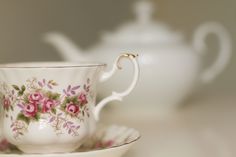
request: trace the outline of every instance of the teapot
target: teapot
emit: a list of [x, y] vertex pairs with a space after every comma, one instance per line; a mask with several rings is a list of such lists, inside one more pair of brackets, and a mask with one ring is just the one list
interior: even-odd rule
[[[226, 29], [221, 24], [214, 22], [208, 22], [199, 26], [195, 31], [193, 35], [193, 39], [190, 44], [185, 41], [182, 33], [172, 31], [169, 26], [161, 22], [156, 22], [152, 20], [153, 6], [150, 1], [138, 1], [135, 6], [136, 20], [123, 25], [114, 33], [104, 33], [100, 42], [88, 50], [82, 50], [74, 44], [74, 42], [60, 32], [49, 32], [44, 35], [44, 41], [55, 47], [64, 60], [71, 61], [92, 60], [93, 58], [104, 62], [111, 63], [116, 55], [122, 52], [131, 51], [139, 54], [139, 59], [141, 74], [139, 84], [131, 95], [123, 101], [126, 108], [120, 110], [124, 116], [125, 113], [129, 114], [130, 109], [143, 114], [150, 115], [157, 115], [163, 118], [176, 110], [177, 106], [183, 102], [184, 99], [194, 91], [194, 87], [200, 83], [206, 84], [210, 82], [224, 70], [230, 59], [232, 46], [230, 36]], [[219, 51], [215, 61], [209, 67], [203, 68], [203, 58], [207, 47], [205, 43], [205, 38], [210, 34], [214, 34], [219, 40]], [[109, 85], [101, 87], [99, 95], [103, 97], [113, 89], [125, 87], [128, 83], [130, 74], [132, 69], [123, 72], [117, 77], [110, 81]]]

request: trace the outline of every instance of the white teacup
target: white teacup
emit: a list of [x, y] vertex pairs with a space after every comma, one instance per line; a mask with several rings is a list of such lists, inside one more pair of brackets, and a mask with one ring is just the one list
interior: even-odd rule
[[[43, 153], [70, 152], [79, 147], [90, 135], [94, 133], [99, 116], [100, 110], [109, 102], [115, 100], [120, 100], [131, 92], [135, 86], [137, 82], [139, 74], [139, 69], [135, 54], [121, 54], [117, 59], [110, 72], [103, 73], [105, 64], [96, 63], [90, 64], [67, 63], [63, 62], [50, 62], [7, 64], [0, 66], [0, 77], [1, 87], [0, 91], [3, 108], [3, 134], [9, 142], [15, 145], [21, 150], [26, 153]], [[119, 64], [121, 58], [126, 58], [132, 61], [134, 68], [134, 74], [132, 83], [124, 92], [120, 93], [113, 92], [112, 95], [104, 99], [96, 105], [95, 101], [96, 97], [96, 87], [98, 80], [105, 81], [115, 73], [117, 69], [121, 69]]]

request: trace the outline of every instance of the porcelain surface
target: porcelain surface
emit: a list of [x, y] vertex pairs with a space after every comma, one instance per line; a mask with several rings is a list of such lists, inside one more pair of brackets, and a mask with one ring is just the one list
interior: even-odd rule
[[[137, 142], [140, 137], [140, 135], [138, 131], [132, 128], [130, 128], [123, 126], [111, 125], [113, 126], [105, 127], [101, 127], [96, 133], [90, 140], [87, 140], [88, 142], [82, 145], [82, 147], [77, 150], [76, 151], [71, 153], [53, 154], [25, 154], [16, 149], [14, 146], [8, 147], [10, 146], [5, 143], [5, 148], [1, 150], [0, 155], [2, 157], [38, 157], [42, 156], [47, 157], [120, 157], [130, 149], [133, 144]], [[0, 147], [1, 148], [1, 144]]]

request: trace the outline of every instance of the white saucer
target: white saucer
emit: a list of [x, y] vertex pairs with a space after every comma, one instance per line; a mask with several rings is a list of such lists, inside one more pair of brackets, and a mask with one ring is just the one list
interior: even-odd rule
[[15, 148], [14, 147], [10, 147], [4, 151], [0, 152], [0, 156], [3, 157], [121, 157], [124, 153], [128, 151], [133, 144], [140, 138], [140, 135], [138, 131], [132, 128], [129, 128], [124, 126], [120, 126], [112, 125], [113, 126], [106, 127], [102, 127], [97, 131], [95, 136], [76, 151], [71, 153], [53, 154], [25, 154], [19, 151]]

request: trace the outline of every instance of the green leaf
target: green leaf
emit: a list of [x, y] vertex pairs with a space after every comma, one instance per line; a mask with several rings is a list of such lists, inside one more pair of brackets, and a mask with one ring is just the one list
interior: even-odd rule
[[77, 97], [75, 96], [71, 98], [71, 101], [74, 103], [79, 103]]
[[60, 95], [59, 93], [53, 93], [49, 91], [49, 92], [46, 93], [46, 96], [50, 99], [56, 100], [57, 99], [61, 96]]
[[53, 114], [56, 114], [56, 109], [54, 108], [52, 108], [51, 111]]
[[36, 122], [37, 121], [40, 119], [40, 115], [41, 114], [37, 113], [34, 118], [35, 118]]
[[24, 93], [20, 90], [18, 93], [18, 96], [22, 96], [23, 94]]
[[68, 97], [66, 97], [63, 103], [67, 104], [67, 103], [71, 102], [71, 99]]
[[24, 92], [26, 88], [23, 84], [21, 87], [21, 91]]
[[66, 103], [61, 104], [61, 108], [60, 106], [61, 110], [63, 110], [64, 111], [66, 107]]
[[23, 97], [25, 98], [23, 98], [25, 103], [29, 103], [28, 94]]
[[13, 106], [10, 106], [11, 110], [14, 111]]
[[70, 98], [66, 98], [66, 103], [70, 103], [71, 101], [71, 99]]
[[60, 98], [60, 94], [56, 93], [54, 93], [51, 95], [51, 99], [56, 100]]
[[12, 86], [15, 90], [19, 91], [21, 89], [16, 85], [12, 85]]
[[25, 117], [23, 113], [19, 113], [17, 117], [17, 120], [20, 120], [26, 122], [28, 125], [30, 121], [31, 120], [27, 117]]
[[48, 91], [47, 93], [46, 91], [46, 95], [48, 98], [52, 98], [51, 97], [52, 92]]

